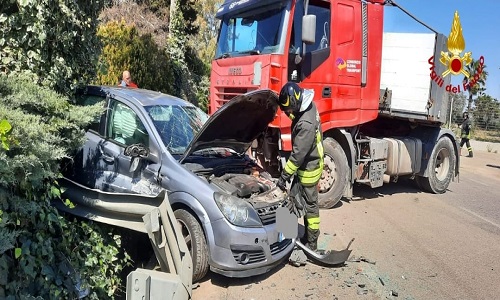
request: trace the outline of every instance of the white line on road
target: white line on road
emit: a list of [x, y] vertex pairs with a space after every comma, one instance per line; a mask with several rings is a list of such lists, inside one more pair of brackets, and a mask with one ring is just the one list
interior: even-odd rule
[[497, 224], [489, 220], [474, 212], [470, 211], [470, 210], [463, 207], [458, 207], [461, 209], [478, 218], [479, 218], [484, 221], [490, 223], [490, 224], [496, 226], [494, 227], [500, 228], [500, 225]]

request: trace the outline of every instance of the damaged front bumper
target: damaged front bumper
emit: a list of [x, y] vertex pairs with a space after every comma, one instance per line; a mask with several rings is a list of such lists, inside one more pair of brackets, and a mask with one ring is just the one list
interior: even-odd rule
[[259, 228], [247, 228], [239, 227], [229, 224], [225, 219], [221, 219], [212, 223], [212, 227], [215, 233], [214, 244], [210, 246], [211, 259], [210, 264], [211, 271], [229, 277], [248, 277], [263, 274], [269, 271], [286, 259], [293, 249], [295, 245], [295, 239], [281, 239], [276, 229], [276, 225], [272, 224]]

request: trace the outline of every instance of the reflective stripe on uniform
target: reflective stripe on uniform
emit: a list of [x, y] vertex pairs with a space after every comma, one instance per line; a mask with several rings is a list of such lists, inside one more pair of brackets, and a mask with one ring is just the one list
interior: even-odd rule
[[461, 138], [465, 138], [470, 139], [471, 135], [469, 131], [469, 134], [463, 133], [461, 134]]
[[319, 230], [320, 220], [320, 218], [318, 217], [311, 217], [313, 218], [308, 218], [306, 219], [307, 223], [307, 227], [310, 229], [315, 230]]
[[292, 175], [297, 171], [298, 167], [290, 160], [288, 160], [285, 166], [285, 170], [288, 174]]
[[320, 180], [324, 166], [324, 152], [321, 137], [321, 135], [319, 131], [317, 131], [316, 136], [316, 144], [319, 156], [319, 167], [313, 170], [308, 170], [302, 171], [304, 170], [299, 170], [297, 173], [302, 184], [309, 185], [317, 183]]

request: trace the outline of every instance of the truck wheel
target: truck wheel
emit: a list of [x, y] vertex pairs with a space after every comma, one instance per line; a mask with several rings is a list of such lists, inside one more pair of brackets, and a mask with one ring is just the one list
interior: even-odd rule
[[444, 193], [448, 187], [453, 177], [456, 163], [456, 158], [453, 145], [450, 139], [445, 137], [439, 139], [434, 148], [430, 157], [428, 166], [429, 172], [429, 177], [425, 177], [417, 176], [415, 179], [418, 186], [423, 190], [434, 194]]
[[346, 156], [342, 148], [338, 142], [331, 138], [326, 138], [323, 143], [324, 147], [324, 169], [319, 184], [319, 196], [318, 203], [320, 208], [326, 208], [328, 209], [334, 207], [340, 200], [344, 193], [347, 184], [348, 172], [349, 169]]
[[193, 215], [187, 211], [182, 209], [177, 209], [174, 213], [175, 216], [181, 229], [182, 234], [192, 257], [193, 271], [193, 283], [203, 278], [208, 271], [208, 250], [204, 233], [201, 226]]

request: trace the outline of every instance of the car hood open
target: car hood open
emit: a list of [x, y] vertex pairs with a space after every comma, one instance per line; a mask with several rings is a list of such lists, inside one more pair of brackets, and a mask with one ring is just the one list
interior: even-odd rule
[[275, 118], [278, 105], [278, 97], [276, 93], [268, 89], [263, 89], [249, 92], [245, 94], [237, 96], [224, 105], [211, 116], [193, 139], [187, 148], [183, 156], [180, 160], [181, 162], [196, 151], [209, 148], [218, 147], [222, 147], [231, 149], [242, 155], [250, 146], [253, 140], [266, 130], [269, 123]]

